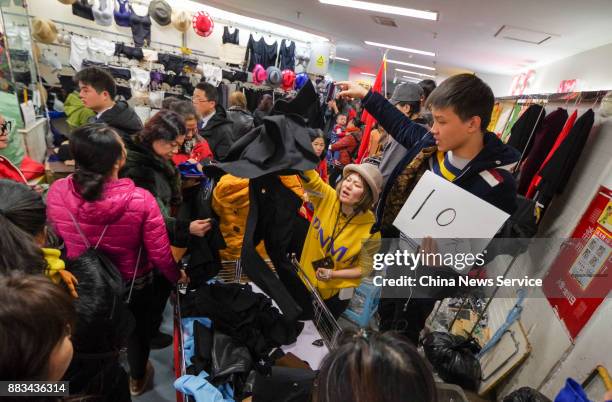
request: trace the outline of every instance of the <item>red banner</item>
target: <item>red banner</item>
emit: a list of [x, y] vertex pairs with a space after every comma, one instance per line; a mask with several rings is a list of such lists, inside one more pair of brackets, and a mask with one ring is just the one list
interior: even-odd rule
[[[377, 121], [365, 110], [364, 110], [361, 117], [362, 122], [365, 122], [365, 128], [363, 133], [356, 163], [360, 163], [366, 157], [369, 150], [370, 135], [372, 128]], [[375, 92], [381, 93], [384, 76], [384, 72], [386, 68], [386, 58], [383, 58], [373, 86], [371, 89], [374, 93]]]
[[566, 326], [573, 341], [612, 289], [612, 281], [610, 277], [610, 268], [612, 264], [612, 191], [606, 187], [601, 186], [571, 235], [573, 240], [568, 242], [566, 246], [562, 248], [543, 281], [543, 290], [550, 303]]

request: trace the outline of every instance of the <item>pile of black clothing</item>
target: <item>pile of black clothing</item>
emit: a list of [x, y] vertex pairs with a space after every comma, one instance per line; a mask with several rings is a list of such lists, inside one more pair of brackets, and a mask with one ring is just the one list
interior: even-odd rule
[[[205, 284], [194, 290], [188, 292], [181, 302], [181, 312], [183, 317], [206, 317], [211, 320], [214, 334], [220, 333], [228, 336], [234, 345], [227, 350], [231, 351], [243, 347], [247, 349], [251, 358], [255, 369], [264, 373], [269, 372], [272, 363], [269, 354], [275, 348], [295, 342], [303, 326], [303, 323], [288, 322], [272, 304], [271, 300], [263, 294], [253, 292], [250, 285], [217, 283]], [[206, 353], [195, 353], [200, 356], [204, 366], [199, 368], [204, 369], [208, 360]], [[203, 335], [206, 340], [202, 343], [211, 345], [212, 336]], [[223, 345], [227, 345], [230, 340], [222, 340]]]

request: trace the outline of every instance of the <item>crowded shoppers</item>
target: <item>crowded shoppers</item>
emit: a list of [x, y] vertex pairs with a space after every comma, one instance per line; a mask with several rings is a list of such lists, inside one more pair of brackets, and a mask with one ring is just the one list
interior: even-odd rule
[[259, 126], [263, 124], [263, 118], [269, 115], [272, 109], [273, 105], [273, 100], [272, 95], [268, 94], [264, 94], [261, 99], [256, 109], [253, 113], [254, 121], [254, 125], [255, 127]]
[[194, 90], [192, 101], [194, 106], [200, 117], [199, 128], [199, 134], [207, 141], [215, 159], [221, 161], [226, 157], [232, 144], [233, 122], [229, 119], [225, 110], [222, 105], [218, 103], [219, 95], [216, 87], [206, 82], [199, 82]]
[[197, 162], [207, 159], [211, 159], [213, 155], [206, 140], [199, 135], [198, 130], [198, 117], [192, 102], [186, 101], [176, 100], [169, 103], [167, 109], [179, 114], [184, 120], [186, 131], [185, 137], [183, 143], [181, 144], [177, 153], [172, 159], [175, 164], [178, 165], [189, 160]]
[[247, 100], [244, 94], [240, 91], [231, 92], [229, 99], [229, 107], [227, 111], [228, 118], [233, 121], [233, 128], [232, 141], [235, 142], [251, 130], [254, 126], [254, 119], [252, 114], [247, 110]]
[[118, 270], [127, 288], [132, 289], [128, 306], [135, 320], [135, 327], [128, 339], [128, 360], [130, 372], [129, 391], [132, 395], [142, 394], [151, 383], [154, 368], [148, 360], [149, 356], [153, 309], [153, 268], [157, 269], [173, 284], [182, 276], [172, 257], [169, 240], [163, 218], [155, 199], [148, 191], [135, 186], [131, 179], [119, 177], [119, 172], [126, 162], [126, 149], [120, 136], [106, 125], [95, 124], [84, 126], [74, 131], [70, 143], [70, 150], [75, 159], [76, 169], [74, 175], [55, 181], [49, 191], [47, 201], [47, 216], [57, 234], [64, 240], [67, 258], [76, 259], [92, 246], [104, 254]]

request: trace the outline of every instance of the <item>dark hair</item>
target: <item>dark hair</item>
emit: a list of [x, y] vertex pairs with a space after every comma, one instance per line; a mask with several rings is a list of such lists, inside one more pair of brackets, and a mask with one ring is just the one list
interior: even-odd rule
[[426, 79], [421, 81], [417, 84], [423, 89], [424, 95], [424, 99], [426, 100], [434, 89], [438, 86], [437, 85], [434, 80], [428, 79]]
[[167, 109], [178, 114], [183, 117], [184, 120], [193, 119], [197, 119], [197, 113], [194, 107], [192, 102], [178, 100], [170, 104], [171, 105]]
[[218, 102], [218, 92], [216, 87], [209, 83], [205, 82], [199, 82], [196, 86], [195, 88], [205, 92], [207, 100], [212, 101], [216, 103]]
[[315, 140], [320, 138], [325, 140], [325, 136], [324, 132], [320, 129], [310, 129], [309, 132], [311, 142], [315, 141]]
[[272, 109], [273, 105], [273, 100], [272, 95], [268, 94], [264, 94], [261, 99], [257, 108], [259, 110], [263, 111], [267, 113], [268, 112]]
[[453, 76], [444, 81], [431, 93], [426, 102], [426, 107], [444, 108], [448, 107], [452, 107], [455, 112], [464, 122], [474, 116], [479, 116], [481, 120], [480, 129], [485, 132], [490, 120], [492, 111], [494, 104], [494, 96], [490, 87], [479, 78], [472, 74], [465, 73]]
[[110, 73], [103, 69], [96, 67], [88, 67], [79, 71], [74, 77], [74, 81], [77, 85], [81, 81], [84, 85], [89, 85], [96, 90], [97, 93], [102, 93], [103, 91], [107, 91], [112, 99], [114, 99], [116, 95], [116, 84], [114, 79]]
[[346, 331], [341, 334], [337, 347], [328, 354], [323, 361], [313, 391], [313, 402], [367, 402], [371, 401], [402, 402], [409, 400], [421, 402], [437, 402], [437, 395], [432, 370], [410, 342], [401, 336], [392, 332], [380, 333], [361, 332]]
[[47, 278], [41, 275], [26, 275], [22, 273], [13, 273], [0, 279], [0, 377], [4, 380], [20, 380], [41, 381], [48, 380], [49, 360], [52, 351], [64, 337], [70, 333], [70, 329], [74, 328], [75, 312], [71, 299], [67, 292]]
[[39, 247], [36, 243], [34, 237], [43, 231], [46, 223], [46, 208], [41, 196], [24, 184], [9, 180], [0, 179], [0, 275], [5, 275], [12, 271], [20, 271], [30, 274], [43, 274], [47, 268], [47, 264]]
[[410, 105], [410, 114], [417, 114], [419, 113], [421, 109], [421, 105], [420, 101], [410, 101], [406, 102], [402, 101], [395, 104], [398, 106], [402, 107], [406, 105]]
[[73, 132], [69, 143], [70, 151], [76, 162], [76, 169], [73, 177], [77, 190], [84, 199], [91, 202], [101, 198], [103, 186], [111, 173], [114, 166], [123, 154], [122, 140], [115, 130], [104, 124], [89, 124], [78, 128]]
[[170, 109], [172, 103], [179, 101], [180, 101], [180, 99], [176, 97], [165, 97], [163, 101], [162, 102], [162, 109]]
[[157, 140], [174, 141], [177, 137], [186, 133], [186, 128], [183, 117], [177, 113], [169, 110], [160, 110], [157, 114], [152, 117], [145, 125], [143, 129], [139, 134], [140, 142], [150, 148], [152, 147], [153, 142]]

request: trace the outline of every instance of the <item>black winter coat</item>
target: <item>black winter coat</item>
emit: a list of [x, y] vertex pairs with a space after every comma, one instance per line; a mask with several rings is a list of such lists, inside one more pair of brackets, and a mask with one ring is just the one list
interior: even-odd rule
[[91, 122], [100, 123], [105, 123], [116, 130], [123, 139], [129, 138], [143, 129], [143, 125], [141, 119], [129, 105], [124, 101], [119, 101], [110, 109], [102, 113], [99, 119], [94, 117]]
[[254, 120], [253, 116], [250, 112], [246, 110], [236, 106], [231, 106], [227, 111], [227, 116], [233, 123], [232, 143], [236, 141], [251, 130], [254, 126]]
[[120, 177], [126, 177], [132, 179], [137, 186], [146, 189], [156, 198], [165, 221], [167, 231], [172, 245], [178, 247], [186, 247], [189, 240], [189, 221], [177, 219], [171, 216], [172, 208], [179, 206], [182, 200], [180, 175], [178, 171], [170, 161], [166, 161], [154, 154], [153, 150], [143, 145], [130, 141], [126, 141], [126, 146], [128, 150], [127, 160], [125, 165], [120, 172]]
[[233, 122], [228, 118], [225, 110], [221, 105], [217, 105], [215, 114], [207, 123], [205, 127], [200, 127], [199, 134], [206, 139], [214, 156], [215, 160], [223, 161], [227, 155], [232, 144], [233, 126]]

